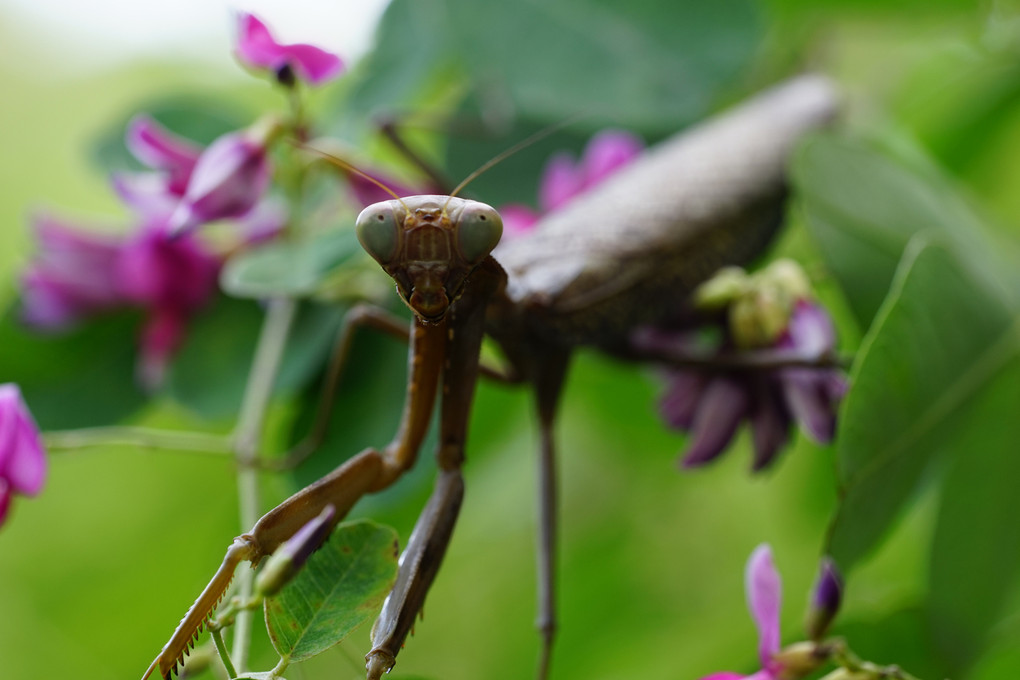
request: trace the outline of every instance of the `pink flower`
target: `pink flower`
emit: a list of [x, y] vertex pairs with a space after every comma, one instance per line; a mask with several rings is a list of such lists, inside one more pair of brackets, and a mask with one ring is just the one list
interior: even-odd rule
[[21, 279], [22, 317], [27, 324], [42, 329], [59, 330], [102, 313], [127, 308], [143, 309], [147, 316], [140, 342], [139, 376], [147, 387], [158, 385], [167, 363], [184, 338], [188, 321], [216, 293], [221, 257], [209, 251], [192, 236], [170, 237], [162, 221], [145, 222], [137, 232], [127, 236], [98, 234], [44, 217], [33, 222], [39, 249]]
[[192, 174], [201, 154], [201, 147], [190, 140], [173, 134], [161, 126], [149, 116], [139, 114], [129, 123], [125, 137], [126, 146], [138, 160], [156, 172], [121, 174], [115, 174], [112, 180], [115, 191], [127, 205], [145, 216], [165, 216], [170, 214], [184, 195]]
[[758, 630], [759, 637], [758, 654], [763, 668], [750, 676], [732, 672], [720, 672], [705, 676], [700, 680], [779, 680], [783, 668], [772, 658], [780, 651], [780, 623], [781, 579], [774, 565], [770, 547], [763, 543], [754, 550], [748, 562], [745, 574], [746, 595], [751, 615]]
[[243, 218], [238, 226], [248, 242], [260, 242], [274, 235], [286, 222], [286, 210], [265, 194], [271, 175], [264, 141], [273, 136], [275, 129], [273, 121], [260, 121], [247, 130], [223, 135], [204, 150], [192, 141], [169, 132], [149, 116], [140, 115], [131, 120], [124, 140], [131, 153], [154, 172], [116, 174], [112, 180], [115, 191], [127, 205], [147, 221], [172, 219], [176, 228], [186, 230], [203, 223], [228, 218]]
[[173, 134], [161, 126], [152, 118], [144, 114], [136, 116], [129, 124], [125, 136], [125, 142], [128, 148], [137, 159], [150, 168], [166, 172], [168, 190], [175, 195], [182, 196], [201, 152], [201, 147], [190, 140]]
[[190, 318], [216, 294], [221, 259], [203, 249], [197, 240], [189, 236], [171, 238], [160, 223], [144, 227], [123, 245], [115, 274], [125, 303], [147, 309], [148, 315], [140, 335], [139, 377], [143, 385], [152, 389], [161, 383], [168, 363], [183, 341]]
[[44, 448], [36, 425], [22, 398], [19, 388], [14, 383], [0, 384], [0, 525], [4, 523], [13, 494], [35, 496], [41, 489], [45, 480], [47, 467]]
[[[781, 650], [780, 612], [781, 602], [781, 579], [774, 565], [770, 547], [763, 543], [753, 551], [745, 570], [745, 586], [748, 605], [759, 635], [758, 654], [762, 669], [748, 676], [733, 672], [718, 672], [704, 677], [700, 680], [788, 680], [810, 676], [825, 662], [825, 655], [818, 655], [818, 648], [813, 644], [795, 644]], [[812, 594], [808, 622], [810, 639], [816, 642], [822, 638], [838, 611], [842, 593], [842, 581], [834, 562], [828, 558], [823, 558]]]
[[338, 56], [311, 45], [303, 44], [284, 45], [275, 41], [266, 25], [252, 14], [240, 13], [239, 18], [238, 40], [236, 53], [240, 61], [250, 66], [274, 72], [280, 82], [286, 83], [289, 76], [283, 74], [287, 72], [312, 85], [318, 85], [335, 77], [343, 71], [345, 65]]
[[172, 232], [180, 233], [201, 224], [222, 219], [243, 217], [253, 209], [262, 197], [268, 187], [271, 176], [265, 145], [255, 135], [242, 132], [234, 132], [222, 136], [213, 142], [200, 156], [189, 179], [183, 198], [171, 217], [169, 227]]
[[115, 272], [121, 249], [121, 237], [78, 229], [47, 214], [34, 219], [32, 225], [39, 248], [36, 257], [21, 275], [22, 300], [21, 314], [24, 322], [36, 328], [54, 330], [63, 329], [86, 317], [117, 307], [122, 300]]
[[626, 131], [608, 129], [598, 133], [589, 141], [580, 160], [576, 161], [571, 154], [564, 152], [553, 156], [546, 165], [539, 185], [538, 212], [521, 204], [513, 204], [502, 207], [500, 213], [503, 219], [505, 233], [511, 236], [526, 233], [541, 216], [559, 209], [575, 197], [588, 191], [631, 162], [642, 152], [644, 145], [639, 138]]
[[[725, 451], [745, 419], [751, 425], [754, 453], [752, 470], [759, 471], [770, 465], [788, 441], [791, 425], [798, 422], [810, 438], [822, 444], [831, 441], [835, 432], [837, 408], [847, 389], [846, 377], [836, 368], [782, 368], [773, 370], [720, 372], [716, 373], [676, 369], [668, 370], [666, 391], [660, 402], [660, 414], [671, 427], [689, 432], [689, 445], [682, 458], [682, 467], [689, 468], [711, 462]], [[835, 355], [836, 337], [832, 321], [823, 307], [806, 299], [796, 301], [786, 327], [767, 351], [793, 353], [805, 360]], [[644, 327], [631, 336], [632, 345], [641, 350], [690, 356], [697, 354], [690, 330], [678, 331]], [[735, 344], [728, 337], [718, 351], [732, 352]]]

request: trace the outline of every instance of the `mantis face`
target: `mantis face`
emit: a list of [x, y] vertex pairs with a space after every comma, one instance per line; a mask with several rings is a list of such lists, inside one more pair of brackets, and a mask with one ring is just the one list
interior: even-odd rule
[[363, 210], [356, 221], [357, 235], [363, 247], [395, 281], [401, 298], [423, 321], [436, 322], [442, 319], [453, 302], [461, 295], [465, 282], [472, 271], [486, 259], [502, 235], [502, 219], [493, 208], [483, 203], [455, 197], [427, 195], [410, 197], [373, 204]]

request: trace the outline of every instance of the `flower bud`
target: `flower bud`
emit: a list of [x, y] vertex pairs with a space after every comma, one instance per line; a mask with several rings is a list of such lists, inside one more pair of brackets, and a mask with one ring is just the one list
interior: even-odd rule
[[811, 287], [809, 279], [801, 266], [795, 261], [788, 259], [781, 259], [772, 263], [758, 274], [763, 281], [780, 289], [789, 297], [795, 299], [807, 298], [811, 296]]
[[694, 292], [695, 305], [700, 309], [710, 310], [715, 309], [722, 309], [730, 305], [747, 291], [749, 283], [749, 277], [743, 269], [735, 266], [722, 268], [708, 280], [701, 284]]
[[0, 384], [0, 525], [3, 524], [13, 494], [34, 496], [40, 492], [45, 481], [47, 470], [44, 447], [37, 427], [17, 385], [12, 383]]
[[273, 72], [277, 81], [289, 87], [294, 85], [292, 79], [298, 79], [311, 85], [319, 85], [339, 75], [345, 69], [341, 59], [335, 55], [312, 45], [304, 44], [283, 44], [276, 41], [265, 24], [252, 14], [242, 13], [238, 16], [239, 22], [238, 38], [236, 54], [243, 63], [255, 68]]
[[730, 327], [733, 339], [738, 346], [746, 349], [772, 346], [788, 326], [793, 305], [792, 300], [783, 294], [781, 290], [774, 286], [752, 284], [753, 288], [732, 303], [729, 310]]
[[812, 642], [797, 642], [782, 649], [772, 657], [772, 661], [783, 670], [782, 677], [791, 679], [807, 677], [827, 661], [827, 655], [820, 652], [816, 644]]
[[308, 559], [325, 541], [334, 526], [335, 509], [334, 505], [327, 505], [317, 517], [308, 522], [274, 552], [256, 578], [255, 588], [257, 592], [266, 597], [270, 597], [276, 594], [297, 574]]
[[810, 639], [817, 641], [822, 639], [826, 634], [840, 607], [843, 587], [842, 580], [834, 561], [827, 557], [822, 560], [818, 577], [812, 591], [812, 597], [807, 616], [805, 626], [806, 631]]
[[191, 175], [182, 200], [170, 219], [169, 232], [176, 234], [183, 233], [198, 225], [222, 219], [243, 217], [252, 209], [267, 190], [270, 181], [271, 171], [266, 148], [279, 131], [279, 123], [273, 119], [259, 120], [249, 129], [224, 135], [213, 142], [200, 156]]

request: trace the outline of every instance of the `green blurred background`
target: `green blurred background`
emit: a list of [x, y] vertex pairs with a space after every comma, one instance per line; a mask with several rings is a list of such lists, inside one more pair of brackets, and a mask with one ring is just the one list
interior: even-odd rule
[[[721, 668], [751, 672], [755, 666], [755, 632], [745, 612], [742, 567], [755, 544], [770, 542], [785, 581], [784, 640], [798, 639], [805, 600], [836, 500], [833, 451], [799, 439], [770, 472], [751, 478], [747, 435], [718, 463], [697, 472], [677, 473], [673, 462], [684, 441], [663, 428], [654, 411], [659, 385], [655, 374], [581, 352], [568, 383], [559, 429], [563, 485], [560, 631], [552, 671], [557, 678], [695, 678]], [[46, 490], [37, 500], [18, 499], [0, 540], [0, 678], [139, 678], [238, 532], [233, 468], [226, 462], [194, 456], [119, 449], [54, 454]], [[772, 0], [754, 5], [749, 29], [759, 33], [749, 66], [706, 106], [709, 110], [800, 68], [831, 74], [847, 94], [846, 126], [879, 138], [908, 157], [921, 153], [933, 157], [1002, 231], [1016, 236], [1020, 223], [1020, 65], [1020, 17], [1008, 3]], [[26, 216], [41, 206], [114, 224], [125, 217], [93, 161], [96, 141], [150, 102], [175, 94], [229, 101], [242, 113], [278, 104], [266, 86], [232, 68], [225, 43], [219, 61], [145, 57], [84, 69], [74, 62], [93, 47], [87, 32], [70, 42], [0, 4], [0, 79], [5, 91], [0, 109], [0, 275], [0, 302], [11, 299], [15, 277], [30, 252]], [[416, 632], [400, 658], [393, 677], [469, 679], [530, 677], [539, 643], [534, 629], [534, 429], [525, 392], [484, 384], [479, 388], [468, 455], [468, 495], [455, 538]], [[937, 667], [912, 610], [925, 594], [925, 563], [935, 508], [933, 493], [922, 494], [880, 549], [854, 572], [837, 631], [872, 660], [900, 664], [922, 676]], [[1020, 619], [1015, 614], [997, 627], [988, 651], [968, 677], [982, 680], [1020, 675]], [[361, 629], [340, 647], [288, 672], [288, 678], [359, 677], [369, 632]], [[133, 420], [151, 425], [226, 431], [231, 423], [202, 421], [171, 403], [158, 403]], [[844, 351], [853, 352], [861, 334], [834, 285], [822, 277], [822, 296], [836, 310]], [[817, 272], [820, 263], [795, 209], [779, 252], [792, 253]], [[414, 502], [375, 503], [361, 512], [394, 523], [405, 537], [414, 516]], [[266, 480], [266, 499], [280, 498], [290, 490], [287, 481]], [[263, 639], [256, 666], [271, 667], [273, 656]], [[336, 124], [340, 132], [358, 123], [355, 116]], [[219, 10], [207, 21], [228, 23]], [[284, 406], [273, 420], [286, 421]]]

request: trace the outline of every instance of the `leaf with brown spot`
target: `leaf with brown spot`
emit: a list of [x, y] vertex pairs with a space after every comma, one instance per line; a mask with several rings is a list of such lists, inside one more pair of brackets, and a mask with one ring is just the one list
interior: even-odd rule
[[272, 642], [279, 654], [295, 662], [314, 656], [340, 642], [357, 627], [374, 616], [392, 587], [397, 571], [397, 559], [392, 548], [397, 534], [393, 529], [365, 521], [338, 524], [330, 538], [308, 561], [300, 573], [276, 596], [265, 601], [265, 615]]

